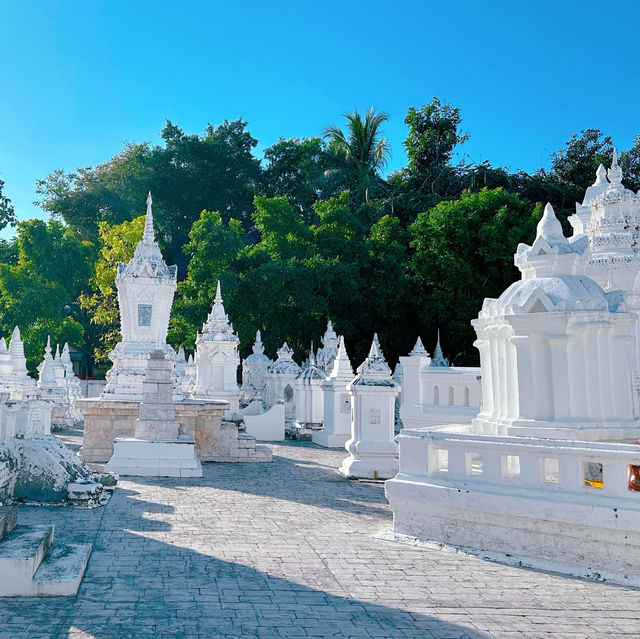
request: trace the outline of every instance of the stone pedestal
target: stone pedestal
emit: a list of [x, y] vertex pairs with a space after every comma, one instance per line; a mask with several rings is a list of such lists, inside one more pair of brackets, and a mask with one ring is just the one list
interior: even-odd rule
[[114, 454], [107, 464], [106, 469], [111, 472], [116, 472], [122, 475], [170, 477], [202, 477], [202, 466], [196, 455], [194, 440], [151, 441], [132, 438], [120, 437], [114, 441]]
[[196, 455], [195, 440], [181, 433], [175, 414], [172, 396], [172, 363], [166, 359], [163, 351], [157, 350], [150, 353], [143, 385], [143, 400], [139, 407], [138, 418], [135, 425], [135, 438], [117, 438], [114, 443], [114, 452], [106, 467], [107, 471], [116, 472], [124, 475], [178, 477], [202, 477], [202, 467]]

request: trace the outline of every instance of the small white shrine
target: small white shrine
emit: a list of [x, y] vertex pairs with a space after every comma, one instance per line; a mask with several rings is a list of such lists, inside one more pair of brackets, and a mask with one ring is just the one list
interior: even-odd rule
[[265, 399], [267, 407], [273, 406], [280, 400], [284, 402], [285, 416], [285, 420], [287, 424], [293, 424], [296, 417], [296, 410], [294, 392], [296, 384], [296, 379], [301, 372], [301, 368], [293, 359], [293, 351], [285, 341], [282, 346], [277, 352], [277, 359], [269, 366], [266, 376], [266, 382], [267, 386]]
[[321, 339], [322, 346], [318, 350], [316, 356], [316, 365], [324, 371], [327, 376], [331, 373], [333, 366], [333, 362], [338, 353], [339, 342], [340, 340], [334, 329], [331, 321], [328, 321], [327, 327], [325, 333]]
[[322, 429], [324, 404], [322, 384], [326, 376], [324, 370], [317, 365], [312, 346], [307, 362], [303, 366], [295, 381], [294, 392], [295, 409], [296, 413], [295, 428], [290, 429], [293, 436], [308, 435], [314, 430]]
[[264, 353], [264, 346], [262, 342], [261, 333], [258, 329], [256, 333], [256, 338], [252, 348], [252, 354], [247, 357], [243, 362], [242, 369], [242, 377], [241, 400], [245, 406], [257, 398], [264, 401], [266, 395], [267, 383], [266, 377], [269, 367], [274, 363]]
[[166, 343], [170, 315], [173, 299], [177, 286], [177, 266], [167, 266], [154, 235], [151, 192], [148, 196], [143, 238], [136, 247], [133, 258], [127, 264], [119, 263], [115, 283], [117, 288], [122, 339], [109, 356], [114, 364], [105, 377], [108, 381], [101, 396], [121, 399], [142, 400], [142, 385], [149, 353], [155, 349], [157, 343], [171, 361], [175, 361], [176, 355], [172, 347]]
[[230, 322], [224, 308], [220, 285], [218, 281], [212, 310], [202, 328], [202, 332], [197, 335], [195, 360], [196, 374], [196, 382], [192, 397], [202, 399], [222, 399], [231, 403], [227, 416], [232, 418], [238, 414], [240, 393], [237, 378], [237, 371], [240, 361], [238, 350], [239, 344], [239, 339]]
[[392, 377], [390, 368], [385, 360], [376, 335], [373, 340], [368, 356], [358, 368], [356, 377], [347, 385], [350, 396], [352, 415], [350, 437], [344, 446], [350, 455], [342, 462], [339, 472], [346, 477], [385, 479], [393, 477], [398, 470], [398, 448], [394, 438], [395, 410], [395, 399], [399, 392], [399, 386]]
[[344, 343], [344, 338], [340, 336], [337, 353], [333, 361], [331, 372], [321, 385], [324, 405], [323, 416], [324, 420], [322, 430], [313, 430], [312, 437], [313, 443], [327, 447], [344, 447], [351, 434], [351, 398], [348, 388], [349, 383], [354, 379], [354, 373]]
[[[486, 299], [478, 318], [472, 322], [477, 333], [482, 373], [482, 409], [471, 424], [446, 424], [436, 427], [403, 429], [399, 435], [400, 467], [398, 475], [386, 483], [386, 493], [394, 513], [394, 533], [469, 548], [499, 560], [640, 585], [640, 447], [635, 443], [640, 437], [637, 376], [639, 355], [638, 326], [640, 267], [640, 197], [622, 186], [622, 175], [615, 155], [607, 179], [601, 166], [596, 180], [571, 219], [575, 234], [567, 240], [551, 206], [546, 207], [533, 245], [519, 245], [514, 259], [523, 276], [496, 299]], [[408, 381], [405, 361], [405, 398], [417, 396]]]

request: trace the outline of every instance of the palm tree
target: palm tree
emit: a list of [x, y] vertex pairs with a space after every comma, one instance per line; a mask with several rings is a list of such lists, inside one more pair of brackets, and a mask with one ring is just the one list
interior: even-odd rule
[[350, 189], [354, 198], [360, 202], [369, 202], [370, 192], [382, 181], [378, 173], [385, 167], [390, 151], [390, 147], [386, 139], [382, 137], [381, 128], [382, 123], [388, 120], [388, 116], [382, 112], [376, 114], [371, 106], [363, 119], [356, 108], [352, 114], [343, 114], [347, 119], [347, 134], [337, 126], [332, 126], [326, 129], [324, 137], [329, 139], [329, 149], [336, 161], [332, 171], [342, 174], [346, 184]]

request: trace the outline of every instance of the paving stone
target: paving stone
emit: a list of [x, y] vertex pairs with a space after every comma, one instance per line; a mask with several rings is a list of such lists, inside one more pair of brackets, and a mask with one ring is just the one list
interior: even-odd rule
[[[377, 538], [376, 534], [391, 528], [391, 515], [381, 485], [362, 484], [341, 479], [336, 472], [346, 453], [322, 449], [304, 441], [272, 446], [275, 460], [270, 464], [204, 464], [203, 479], [130, 478], [121, 481], [107, 507], [93, 510], [20, 506], [20, 523], [56, 525], [56, 536], [70, 543], [94, 543], [94, 548], [77, 598], [0, 599], [0, 638], [105, 639], [176, 637], [342, 637], [493, 639], [522, 637], [532, 639], [636, 637], [640, 618], [640, 591], [501, 565], [462, 554], [391, 543]], [[77, 434], [65, 435], [67, 442], [77, 446]]]

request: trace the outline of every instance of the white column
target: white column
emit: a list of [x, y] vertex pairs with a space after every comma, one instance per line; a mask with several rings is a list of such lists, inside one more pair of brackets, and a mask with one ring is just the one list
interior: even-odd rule
[[516, 369], [518, 407], [515, 416], [516, 419], [533, 419], [535, 416], [533, 405], [533, 387], [532, 370], [531, 347], [530, 335], [517, 335], [510, 338], [516, 353], [515, 361]]
[[569, 337], [567, 334], [550, 334], [549, 339], [551, 354], [551, 369], [553, 381], [553, 394], [554, 416], [554, 421], [566, 421], [571, 420], [571, 412], [569, 386], [569, 380], [568, 357], [567, 353]]

